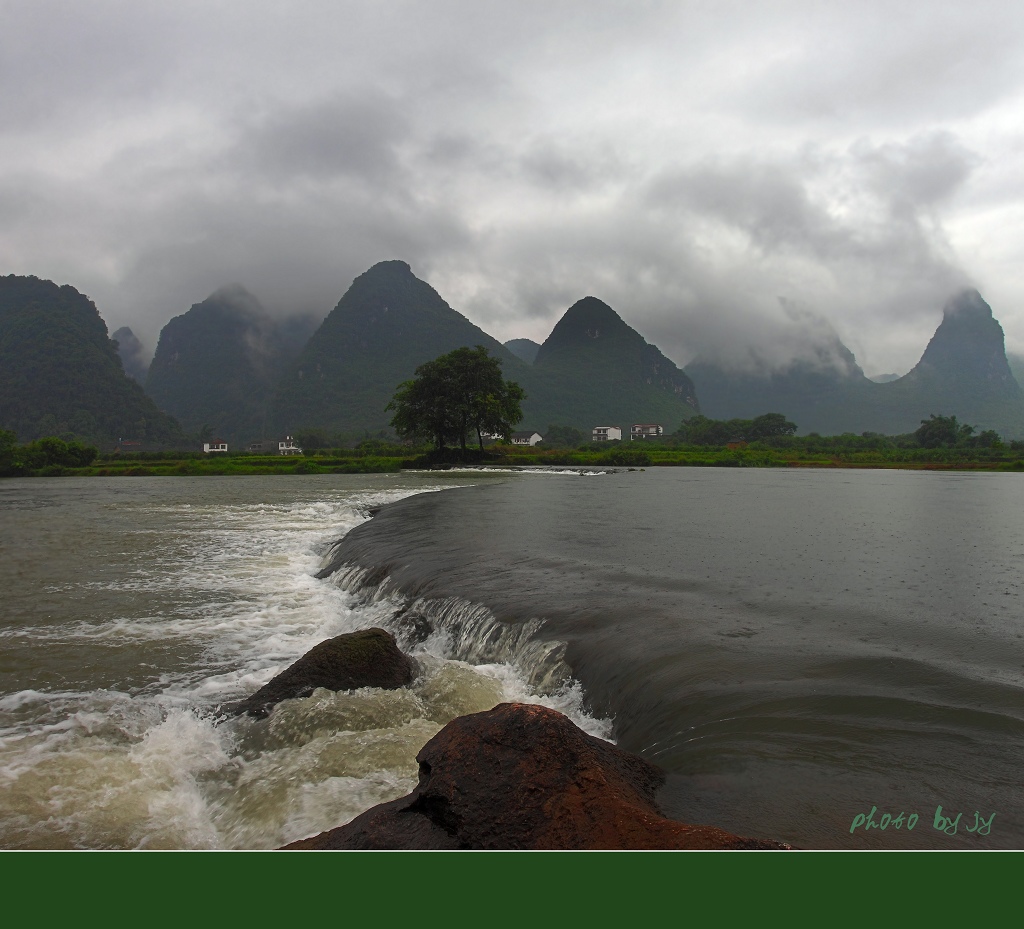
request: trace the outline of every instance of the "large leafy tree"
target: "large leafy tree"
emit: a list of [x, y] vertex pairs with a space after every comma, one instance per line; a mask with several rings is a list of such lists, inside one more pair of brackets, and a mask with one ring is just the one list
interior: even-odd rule
[[479, 345], [472, 349], [464, 346], [417, 367], [414, 378], [401, 384], [386, 409], [394, 413], [391, 423], [400, 436], [429, 438], [440, 451], [450, 444], [458, 444], [466, 450], [467, 436], [475, 432], [481, 450], [483, 433], [508, 435], [522, 418], [521, 403], [526, 396], [520, 385], [502, 378], [500, 359], [491, 357], [487, 349]]
[[794, 435], [797, 428], [796, 424], [786, 419], [784, 415], [779, 413], [766, 413], [753, 419], [745, 432], [746, 438], [751, 441], [757, 441], [769, 438]]
[[956, 416], [945, 417], [940, 415], [931, 414], [928, 420], [921, 420], [921, 425], [914, 434], [918, 444], [925, 448], [950, 448], [960, 445], [964, 445], [975, 431], [973, 426], [959, 423]]

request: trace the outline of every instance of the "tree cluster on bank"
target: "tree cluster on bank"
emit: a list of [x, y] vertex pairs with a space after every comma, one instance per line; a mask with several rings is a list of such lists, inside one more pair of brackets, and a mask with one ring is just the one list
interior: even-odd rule
[[676, 432], [666, 437], [664, 444], [702, 446], [724, 446], [734, 443], [758, 444], [777, 449], [798, 448], [807, 450], [909, 448], [940, 449], [990, 449], [1004, 446], [1001, 437], [993, 430], [977, 431], [975, 427], [959, 422], [956, 416], [931, 415], [915, 432], [892, 436], [869, 432], [824, 436], [812, 432], [805, 436], [796, 436], [797, 425], [778, 413], [767, 413], [752, 419], [713, 420], [701, 414], [684, 421]]
[[789, 421], [781, 413], [767, 413], [750, 420], [741, 419], [721, 420], [714, 420], [702, 415], [694, 416], [682, 423], [674, 436], [681, 444], [722, 446], [735, 442], [753, 442], [794, 435], [797, 428], [796, 424]]
[[98, 448], [76, 441], [67, 442], [57, 437], [45, 437], [23, 445], [18, 445], [16, 433], [8, 430], [0, 430], [0, 476], [15, 476], [31, 474], [59, 473], [65, 469], [88, 467], [98, 456]]

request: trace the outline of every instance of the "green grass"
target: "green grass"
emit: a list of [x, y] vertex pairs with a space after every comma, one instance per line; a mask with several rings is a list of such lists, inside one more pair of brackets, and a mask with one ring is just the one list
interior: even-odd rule
[[[775, 468], [884, 468], [928, 470], [993, 471], [1024, 471], [1024, 449], [1007, 447], [988, 449], [956, 448], [951, 449], [807, 447], [771, 448], [754, 443], [742, 448], [711, 446], [683, 446], [648, 442], [547, 450], [496, 445], [487, 448], [482, 465], [497, 467], [750, 467]], [[364, 450], [333, 450], [327, 453], [292, 457], [248, 455], [208, 456], [193, 453], [162, 456], [155, 453], [101, 458], [84, 468], [50, 466], [31, 472], [29, 476], [201, 476], [390, 473], [427, 466], [426, 449], [395, 447], [385, 449], [392, 454], [369, 454]]]
[[231, 457], [219, 457], [179, 459], [148, 458], [144, 459], [124, 458], [99, 459], [89, 467], [76, 469], [62, 469], [64, 474], [82, 476], [201, 476], [327, 474], [334, 473], [384, 473], [400, 471], [406, 459], [393, 457], [357, 457], [249, 456]]

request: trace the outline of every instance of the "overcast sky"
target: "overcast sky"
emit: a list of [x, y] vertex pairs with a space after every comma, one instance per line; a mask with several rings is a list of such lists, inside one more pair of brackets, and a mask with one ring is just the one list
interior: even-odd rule
[[94, 299], [111, 331], [127, 323], [153, 349], [161, 325], [225, 284], [240, 282], [273, 311], [327, 314], [357, 275], [379, 260], [403, 258], [453, 306], [496, 337], [543, 340], [566, 307], [588, 293], [601, 298], [681, 365], [702, 353], [775, 360], [837, 331], [869, 374], [907, 371], [919, 358], [950, 294], [976, 285], [1003, 325], [1011, 351], [1024, 346], [1024, 4], [971, 2], [582, 2], [487, 0], [400, 2], [141, 2], [0, 0], [0, 273], [32, 274], [71, 284]]

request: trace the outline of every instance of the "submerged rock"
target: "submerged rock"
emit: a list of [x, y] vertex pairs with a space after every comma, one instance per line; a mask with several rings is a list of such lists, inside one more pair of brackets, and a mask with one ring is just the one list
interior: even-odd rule
[[232, 715], [248, 714], [260, 718], [266, 717], [277, 703], [283, 700], [310, 696], [316, 688], [340, 691], [368, 687], [396, 689], [412, 682], [416, 667], [412, 659], [399, 650], [394, 637], [384, 629], [372, 628], [335, 637], [320, 643], [248, 698], [224, 710]]
[[343, 826], [285, 847], [291, 849], [776, 849], [788, 847], [779, 843], [741, 838], [714, 827], [688, 825], [664, 818], [655, 804], [655, 792], [664, 780], [664, 772], [647, 761], [581, 731], [565, 715], [538, 705], [502, 704], [489, 711], [455, 718], [418, 753], [420, 783], [409, 796], [374, 807]]

